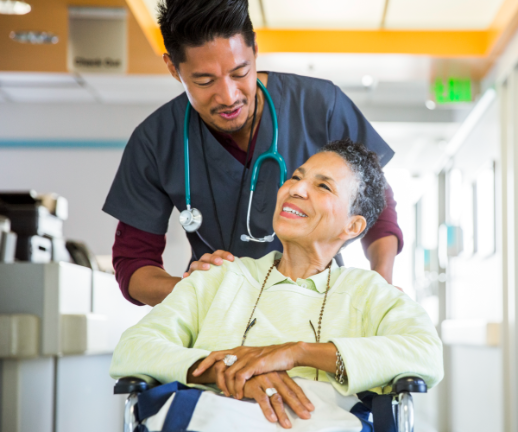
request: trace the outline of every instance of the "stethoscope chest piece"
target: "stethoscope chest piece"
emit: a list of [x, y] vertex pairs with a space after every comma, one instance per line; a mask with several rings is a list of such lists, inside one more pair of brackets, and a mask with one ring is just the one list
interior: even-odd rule
[[189, 208], [182, 211], [179, 218], [180, 223], [184, 229], [188, 232], [194, 232], [198, 230], [202, 223], [203, 218], [201, 213], [198, 209], [194, 208]]

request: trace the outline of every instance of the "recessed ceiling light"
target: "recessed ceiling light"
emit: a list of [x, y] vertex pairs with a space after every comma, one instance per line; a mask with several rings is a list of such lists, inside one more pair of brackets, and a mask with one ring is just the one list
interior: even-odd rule
[[374, 84], [374, 78], [370, 75], [364, 75], [362, 78], [362, 85], [366, 87], [372, 87]]
[[33, 31], [17, 31], [19, 32], [12, 31], [10, 34], [10, 38], [14, 41], [21, 43], [40, 44], [54, 44], [58, 43], [59, 39], [55, 34], [49, 32]]
[[29, 13], [31, 10], [31, 6], [27, 3], [23, 1], [0, 0], [0, 14], [17, 15], [23, 15]]
[[432, 110], [434, 110], [436, 108], [436, 104], [435, 102], [431, 100], [427, 100], [425, 104], [427, 109]]

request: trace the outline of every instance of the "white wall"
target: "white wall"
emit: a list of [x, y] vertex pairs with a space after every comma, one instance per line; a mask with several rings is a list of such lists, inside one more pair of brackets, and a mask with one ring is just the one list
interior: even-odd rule
[[[90, 140], [94, 143], [108, 140], [127, 141], [135, 127], [157, 108], [156, 106], [83, 104], [0, 104], [0, 190], [22, 190], [33, 189], [39, 192], [56, 192], [69, 200], [69, 220], [64, 224], [66, 238], [85, 241], [96, 255], [110, 255], [117, 221], [105, 213], [101, 209], [119, 164], [123, 150], [119, 148], [24, 148], [2, 147], [2, 142], [20, 139], [33, 139], [36, 145], [38, 140], [66, 140], [72, 143], [76, 140]], [[190, 258], [190, 249], [177, 219], [173, 216], [164, 257], [166, 269], [176, 275], [181, 275]]]
[[[484, 319], [498, 322], [502, 321], [502, 291], [501, 268], [501, 256], [498, 251], [489, 256], [480, 256], [480, 254], [463, 254], [459, 257], [451, 260], [451, 274], [450, 319]], [[475, 182], [480, 170], [490, 162], [500, 163], [500, 133], [499, 104], [496, 99], [480, 121], [467, 138], [465, 143], [454, 157], [452, 168], [460, 169], [465, 186], [469, 186]], [[491, 230], [495, 227], [486, 227], [487, 230]]]
[[[450, 361], [446, 366], [451, 373], [450, 392], [449, 398], [452, 416], [450, 423], [451, 430], [457, 432], [484, 432], [490, 430], [494, 432], [503, 431], [503, 406], [504, 394], [502, 366], [502, 349], [498, 347], [481, 347], [456, 345], [451, 347]], [[447, 293], [447, 318], [452, 319], [475, 319], [493, 322], [502, 322], [502, 280], [501, 251], [497, 250], [487, 257], [476, 253], [463, 253], [458, 257], [449, 259]], [[500, 123], [499, 102], [497, 98], [491, 105], [467, 137], [462, 146], [453, 158], [451, 168], [460, 170], [464, 186], [468, 191], [484, 166], [493, 161], [498, 165], [500, 161]], [[498, 210], [495, 205], [495, 220], [498, 224]], [[461, 208], [462, 212], [470, 212], [470, 208]], [[495, 227], [488, 226], [483, 228], [490, 231]], [[487, 206], [493, 205], [488, 201]]]
[[0, 103], [0, 141], [11, 138], [16, 139], [95, 139], [99, 140], [116, 139], [128, 139], [135, 127], [156, 109], [159, 105], [125, 104], [127, 105], [90, 103], [48, 103], [44, 104], [32, 103]]
[[119, 149], [0, 149], [0, 190], [23, 190], [34, 189], [38, 192], [55, 192], [67, 198], [69, 202], [69, 219], [64, 226], [66, 238], [85, 241], [96, 255], [110, 255], [117, 221], [101, 211], [102, 206], [118, 166], [122, 153]]

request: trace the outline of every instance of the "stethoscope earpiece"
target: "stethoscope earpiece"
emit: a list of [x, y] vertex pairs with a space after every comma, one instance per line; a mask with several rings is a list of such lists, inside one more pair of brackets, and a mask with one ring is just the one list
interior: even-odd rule
[[258, 238], [260, 239], [254, 238], [253, 238], [245, 234], [241, 235], [240, 239], [242, 240], [240, 241], [247, 242], [252, 241], [264, 243], [265, 242], [271, 242], [274, 240], [275, 232], [274, 234], [266, 236], [263, 238]]

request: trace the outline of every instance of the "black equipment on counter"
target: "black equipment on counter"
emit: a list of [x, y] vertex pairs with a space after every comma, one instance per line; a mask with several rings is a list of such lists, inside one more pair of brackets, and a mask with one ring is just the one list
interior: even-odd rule
[[63, 261], [70, 262], [71, 258], [65, 245], [65, 241], [63, 237], [63, 223], [68, 217], [68, 204], [66, 199], [55, 194], [38, 195], [34, 190], [24, 192], [0, 192], [0, 214], [10, 219], [11, 223], [11, 228], [18, 236], [16, 248], [16, 259], [22, 261], [45, 263], [53, 261]]
[[94, 270], [99, 270], [99, 266], [94, 254], [90, 250], [83, 242], [67, 240], [66, 247], [74, 263]]
[[63, 224], [64, 220], [52, 214], [49, 209], [43, 206], [37, 195], [33, 190], [28, 192], [6, 192], [0, 193], [0, 214], [8, 217], [11, 221], [12, 230], [20, 236], [32, 236], [36, 235], [61, 238], [63, 235]]
[[0, 215], [0, 263], [10, 263], [14, 262], [15, 257], [17, 237], [16, 233], [11, 231], [11, 222], [7, 217]]
[[16, 259], [20, 261], [26, 261], [36, 263], [48, 263], [52, 261], [52, 244], [51, 239], [40, 236], [22, 236], [18, 239], [16, 251]]

